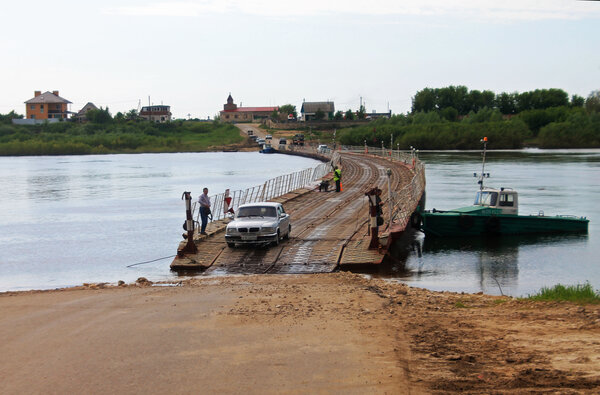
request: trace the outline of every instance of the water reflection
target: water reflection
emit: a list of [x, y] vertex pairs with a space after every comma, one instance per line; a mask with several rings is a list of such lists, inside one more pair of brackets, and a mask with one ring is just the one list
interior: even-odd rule
[[[384, 277], [397, 277], [416, 285], [422, 285], [428, 288], [440, 290], [477, 292], [481, 291], [491, 294], [520, 295], [534, 292], [542, 286], [539, 282], [550, 271], [547, 266], [552, 263], [545, 255], [556, 251], [563, 256], [566, 251], [581, 251], [588, 244], [588, 235], [583, 234], [565, 235], [536, 235], [460, 238], [426, 238], [422, 233], [418, 232], [412, 235], [412, 242], [398, 245], [396, 255], [387, 268], [378, 271], [378, 275]], [[536, 279], [527, 278], [532, 273], [540, 278]], [[521, 266], [525, 266], [525, 275], [522, 277]], [[561, 278], [555, 278], [554, 283], [560, 282]], [[531, 283], [539, 285], [532, 287]], [[529, 262], [533, 259], [538, 261]]]
[[45, 175], [41, 175], [29, 176], [27, 179], [27, 194], [29, 199], [36, 200], [63, 200], [69, 197], [70, 188], [69, 184], [71, 179], [68, 175], [52, 175], [49, 174]]

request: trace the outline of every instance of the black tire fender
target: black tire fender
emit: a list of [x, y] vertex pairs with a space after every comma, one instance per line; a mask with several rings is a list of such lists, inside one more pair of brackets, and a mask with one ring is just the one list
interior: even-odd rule
[[421, 214], [417, 212], [412, 213], [410, 219], [410, 224], [412, 228], [419, 229], [422, 227], [423, 222], [423, 218]]

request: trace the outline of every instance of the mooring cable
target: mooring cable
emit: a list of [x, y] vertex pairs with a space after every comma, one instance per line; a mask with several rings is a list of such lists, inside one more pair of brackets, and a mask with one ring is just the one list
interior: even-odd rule
[[172, 256], [168, 256], [155, 259], [147, 261], [140, 262], [125, 266], [127, 267], [131, 267], [144, 264], [155, 262], [161, 260], [175, 257], [177, 255], [170, 255]]

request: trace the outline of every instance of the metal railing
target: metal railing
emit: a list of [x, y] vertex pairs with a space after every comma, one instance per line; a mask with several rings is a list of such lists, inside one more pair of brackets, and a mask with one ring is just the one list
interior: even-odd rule
[[[287, 150], [316, 154], [329, 161], [307, 169], [269, 179], [263, 184], [247, 188], [248, 189], [230, 191], [231, 202], [228, 207], [235, 211], [243, 204], [270, 200], [300, 188], [310, 186], [332, 171], [332, 164], [340, 164], [340, 151], [360, 153], [378, 156], [394, 161], [401, 161], [413, 170], [413, 176], [410, 182], [397, 191], [391, 191], [391, 195], [384, 187], [384, 192], [388, 195], [386, 201], [391, 202], [392, 212], [391, 221], [388, 222], [388, 226], [405, 223], [416, 208], [425, 188], [425, 166], [418, 158], [416, 150], [408, 151], [393, 150], [374, 147], [354, 146], [342, 146], [335, 150], [329, 150], [325, 152], [318, 152], [315, 147], [306, 146], [304, 147], [294, 147]], [[229, 213], [225, 209], [225, 193], [210, 196], [211, 203], [212, 221], [225, 218]], [[192, 208], [196, 221], [199, 221], [199, 204], [195, 202]]]
[[362, 146], [343, 146], [342, 150], [358, 153], [362, 153], [382, 157], [394, 161], [399, 161], [412, 168], [413, 172], [413, 176], [410, 182], [398, 190], [389, 192], [384, 190], [387, 194], [387, 202], [391, 203], [392, 211], [391, 220], [387, 222], [389, 227], [395, 224], [401, 224], [405, 225], [411, 215], [416, 209], [420, 199], [425, 189], [425, 166], [418, 158], [418, 151], [414, 150], [406, 151], [396, 150], [385, 148]]
[[[265, 201], [278, 197], [297, 189], [309, 186], [332, 171], [331, 162], [322, 163], [313, 168], [309, 168], [296, 172], [276, 177], [268, 180], [263, 184], [251, 187], [244, 190], [235, 190], [229, 192], [229, 197], [231, 197], [231, 201], [228, 207], [225, 206], [225, 193], [210, 196], [212, 217], [213, 221], [225, 218], [228, 214], [226, 207], [237, 211], [238, 207], [243, 204]], [[194, 202], [192, 209], [197, 222], [199, 221], [199, 206], [198, 202]]]
[[389, 193], [388, 188], [383, 188], [384, 196], [387, 198], [383, 201], [391, 202], [391, 219], [388, 223], [388, 226], [399, 224], [405, 225], [411, 215], [416, 209], [425, 189], [425, 167], [418, 157], [418, 150], [412, 149], [408, 151], [396, 150], [382, 147], [360, 146], [346, 146], [342, 145], [319, 153], [317, 146], [292, 147], [287, 149], [294, 151], [299, 151], [315, 153], [323, 157], [329, 158], [332, 164], [339, 164], [339, 151], [358, 153], [377, 156], [393, 161], [400, 161], [413, 170], [413, 176], [408, 184], [406, 184], [398, 190], [394, 190]]

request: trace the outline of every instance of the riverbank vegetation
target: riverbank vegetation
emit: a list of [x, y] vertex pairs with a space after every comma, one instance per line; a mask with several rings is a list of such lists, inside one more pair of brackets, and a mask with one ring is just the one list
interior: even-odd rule
[[584, 284], [580, 284], [573, 286], [566, 286], [558, 284], [551, 288], [545, 287], [541, 289], [538, 293], [529, 296], [527, 299], [541, 301], [569, 301], [583, 304], [592, 303], [600, 303], [600, 293], [594, 290], [592, 286], [588, 283]]
[[0, 156], [50, 155], [67, 155], [152, 152], [196, 152], [222, 148], [227, 145], [240, 143], [243, 139], [237, 128], [232, 125], [215, 122], [204, 122], [179, 120], [167, 123], [159, 124], [141, 120], [118, 117], [112, 118], [106, 109], [89, 114], [91, 121], [84, 123], [78, 123], [70, 121], [35, 125], [16, 125], [6, 122], [0, 123]]
[[421, 149], [480, 149], [480, 137], [487, 136], [490, 142], [488, 147], [492, 149], [514, 149], [530, 146], [545, 148], [581, 148], [600, 147], [600, 91], [593, 92], [587, 99], [577, 96], [568, 97], [567, 93], [559, 89], [538, 90], [529, 92], [497, 95], [490, 91], [468, 91], [465, 86], [434, 89], [426, 88], [415, 95], [411, 112], [405, 115], [395, 115], [388, 119], [377, 119], [359, 126], [337, 130], [337, 140], [342, 144], [380, 146], [382, 142], [388, 148], [392, 139], [393, 148], [407, 149], [412, 146]]

